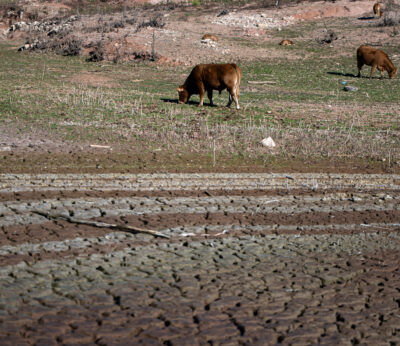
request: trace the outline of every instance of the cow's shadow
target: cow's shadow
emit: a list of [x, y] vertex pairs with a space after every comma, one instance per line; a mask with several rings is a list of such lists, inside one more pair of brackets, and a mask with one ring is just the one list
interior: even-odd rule
[[358, 78], [358, 76], [354, 74], [350, 73], [346, 73], [338, 72], [331, 71], [327, 72], [328, 74], [335, 75], [339, 76], [346, 77]]
[[177, 99], [161, 98], [162, 101], [168, 103], [172, 103], [176, 104], [180, 103], [178, 101], [178, 99]]
[[359, 20], [371, 20], [376, 18], [373, 16], [365, 16], [357, 18]]
[[[179, 103], [178, 99], [161, 98], [162, 101], [166, 103], [170, 103], [179, 104]], [[189, 100], [186, 104], [190, 105], [194, 105], [198, 106], [200, 102], [199, 101], [195, 101]], [[203, 105], [206, 106], [212, 107], [216, 107], [218, 106], [214, 104], [212, 105], [208, 102], [204, 102]]]
[[361, 75], [361, 77], [357, 77], [359, 76], [354, 74], [349, 73], [335, 72], [327, 72], [328, 74], [340, 76], [345, 77], [359, 78], [374, 79], [384, 79], [385, 77], [383, 78], [375, 76], [370, 77], [369, 74]]

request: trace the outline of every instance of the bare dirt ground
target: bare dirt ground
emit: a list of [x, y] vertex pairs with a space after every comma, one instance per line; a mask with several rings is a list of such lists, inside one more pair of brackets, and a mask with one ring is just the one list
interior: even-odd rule
[[[0, 248], [0, 336], [4, 345], [76, 344], [119, 345], [153, 344], [176, 345], [197, 344], [229, 345], [309, 344], [400, 343], [399, 321], [400, 305], [399, 279], [400, 177], [392, 175], [261, 174], [73, 175], [1, 175], [0, 196], [1, 227]], [[76, 219], [89, 219], [156, 230], [171, 238], [164, 239], [142, 234], [131, 234], [61, 221], [51, 221], [36, 212], [70, 216]]]
[[[375, 1], [368, 0], [356, 1], [341, 0], [333, 3], [324, 1], [300, 3], [282, 7], [251, 8], [255, 5], [238, 7], [212, 6], [206, 9], [200, 8], [197, 14], [193, 14], [193, 9], [180, 6], [178, 8], [161, 6], [150, 10], [130, 10], [123, 14], [108, 14], [82, 15], [72, 22], [69, 28], [72, 36], [83, 41], [84, 55], [88, 55], [97, 43], [101, 42], [107, 60], [132, 60], [132, 53], [151, 53], [153, 44], [159, 59], [158, 64], [178, 64], [190, 66], [197, 64], [223, 60], [244, 61], [282, 56], [282, 51], [265, 49], [261, 44], [275, 39], [268, 32], [290, 27], [300, 22], [328, 18], [353, 17], [355, 21], [360, 17], [369, 17], [373, 15], [372, 8]], [[258, 48], [254, 46], [246, 51], [234, 42], [238, 38], [249, 40], [260, 44]], [[49, 19], [64, 12], [57, 6], [52, 9], [53, 3], [47, 3]], [[7, 34], [13, 39], [26, 36], [26, 29], [23, 28]], [[207, 33], [212, 33], [218, 37], [219, 41], [202, 40], [202, 36]], [[378, 36], [369, 38], [377, 41], [388, 38], [384, 30]], [[313, 40], [317, 33], [312, 33], [312, 37], [304, 37], [297, 40], [298, 42]], [[139, 26], [157, 18], [158, 24]], [[359, 42], [354, 42], [355, 34], [351, 44], [364, 43], [364, 37], [358, 37]], [[298, 59], [290, 52], [285, 58]], [[121, 21], [125, 23], [122, 27], [118, 25]]]

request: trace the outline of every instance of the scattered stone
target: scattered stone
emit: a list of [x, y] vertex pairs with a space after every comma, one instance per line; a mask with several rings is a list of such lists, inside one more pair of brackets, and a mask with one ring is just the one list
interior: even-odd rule
[[344, 88], [345, 91], [351, 91], [353, 92], [358, 91], [358, 88], [353, 86], [349, 86], [345, 85]]
[[244, 28], [255, 28], [264, 29], [275, 28], [277, 29], [294, 23], [294, 18], [290, 16], [281, 18], [280, 19], [268, 17], [264, 14], [259, 14], [249, 15], [245, 16], [239, 13], [230, 13], [222, 17], [218, 18], [213, 21], [214, 24], [219, 24], [231, 26], [238, 26]]
[[224, 9], [224, 10], [220, 12], [217, 16], [218, 17], [220, 17], [228, 14], [230, 12], [228, 10]]
[[273, 148], [277, 145], [276, 144], [272, 138], [270, 137], [266, 138], [264, 138], [261, 142], [262, 145], [269, 148]]
[[18, 31], [31, 32], [29, 33], [36, 32], [43, 32], [50, 36], [60, 33], [65, 33], [69, 32], [72, 28], [72, 23], [78, 20], [79, 16], [71, 16], [64, 21], [58, 20], [49, 21], [41, 22], [37, 21], [29, 22], [20, 21], [13, 24], [8, 29], [3, 32], [6, 35], [12, 32]]
[[209, 47], [214, 47], [212, 48], [216, 47], [216, 42], [214, 40], [208, 39], [203, 39], [202, 38], [201, 43]]

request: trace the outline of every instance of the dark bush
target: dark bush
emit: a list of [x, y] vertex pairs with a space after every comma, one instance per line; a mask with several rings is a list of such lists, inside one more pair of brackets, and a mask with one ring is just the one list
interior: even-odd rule
[[98, 42], [93, 45], [92, 44], [93, 50], [89, 52], [89, 56], [86, 60], [86, 61], [91, 62], [96, 62], [103, 61], [104, 59], [104, 50], [102, 41], [98, 41]]
[[30, 45], [29, 50], [32, 51], [50, 51], [65, 56], [77, 56], [81, 54], [82, 41], [75, 38], [67, 36], [68, 37], [60, 37], [50, 38], [46, 37], [38, 38], [29, 38], [26, 43]]
[[386, 26], [395, 26], [399, 24], [400, 24], [400, 0], [388, 0], [385, 5], [383, 9], [384, 18], [383, 19], [383, 25]]
[[131, 18], [124, 21], [126, 22], [126, 23], [130, 25], [134, 25], [136, 22], [136, 18]]
[[81, 51], [82, 41], [74, 38], [66, 37], [68, 38], [60, 39], [58, 45], [56, 44], [55, 51], [60, 54], [64, 56], [76, 56], [80, 55]]
[[124, 28], [125, 26], [124, 22], [121, 20], [119, 21], [118, 21], [111, 23], [111, 25], [110, 26], [114, 28]]
[[328, 30], [322, 39], [316, 39], [317, 42], [321, 44], [329, 44], [335, 40], [339, 39], [338, 38], [337, 34], [333, 31], [332, 30]]
[[144, 28], [149, 27], [157, 28], [161, 28], [165, 26], [165, 23], [162, 16], [160, 15], [158, 15], [152, 18], [147, 21], [144, 21], [140, 24], [138, 26], [136, 30], [137, 32]]
[[133, 53], [133, 57], [135, 60], [148, 61], [157, 61], [159, 58], [160, 57], [156, 54], [151, 53], [147, 52], [135, 52]]

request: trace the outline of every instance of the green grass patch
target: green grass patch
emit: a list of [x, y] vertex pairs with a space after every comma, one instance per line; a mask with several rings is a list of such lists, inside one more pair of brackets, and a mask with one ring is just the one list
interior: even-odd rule
[[[149, 63], [89, 63], [80, 57], [62, 57], [50, 54], [19, 53], [10, 44], [0, 43], [0, 58], [2, 62], [0, 93], [0, 124], [4, 126], [17, 126], [24, 133], [36, 128], [45, 131], [50, 138], [80, 143], [105, 143], [137, 148], [142, 152], [157, 150], [186, 153], [193, 152], [203, 157], [230, 157], [235, 162], [251, 158], [260, 163], [275, 155], [285, 158], [326, 158], [347, 156], [377, 158], [390, 151], [391, 158], [396, 155], [395, 148], [399, 148], [399, 123], [398, 112], [400, 79], [356, 78], [356, 59], [337, 54], [333, 48], [305, 42], [284, 49], [303, 59], [274, 58], [240, 64], [243, 74], [241, 86], [240, 111], [224, 107], [228, 100], [228, 92], [214, 93], [214, 101], [219, 107], [209, 107], [207, 96], [203, 108], [197, 107], [198, 95], [192, 96], [190, 104], [178, 105], [176, 87], [184, 82], [192, 67], [165, 67]], [[277, 152], [270, 152], [259, 144], [261, 139], [271, 135], [278, 144]], [[357, 92], [344, 92], [343, 82], [358, 88]], [[392, 104], [394, 109], [376, 112], [377, 105], [387, 106]], [[270, 84], [250, 84], [249, 81], [270, 81]], [[369, 67], [364, 67], [363, 74], [369, 74]], [[276, 34], [284, 37], [289, 31]]]

